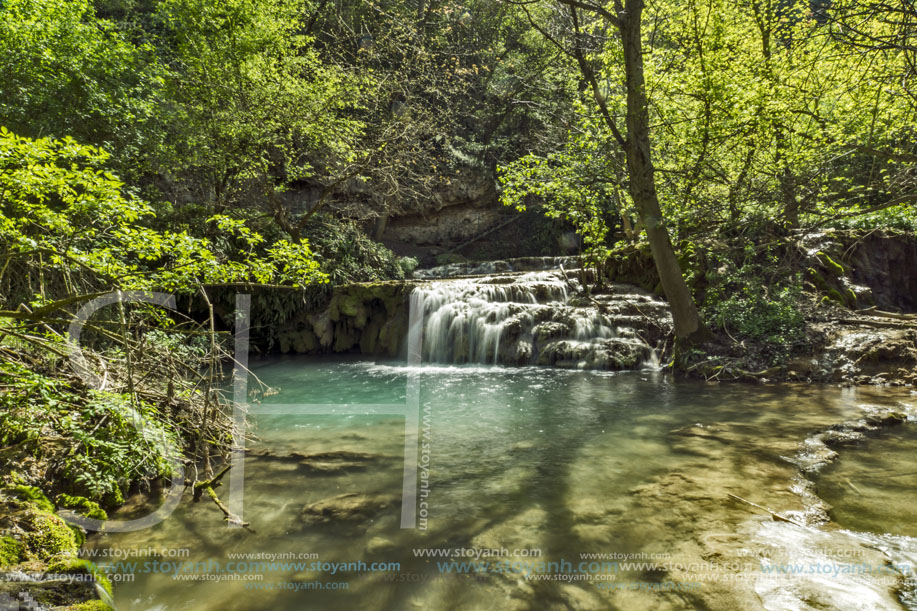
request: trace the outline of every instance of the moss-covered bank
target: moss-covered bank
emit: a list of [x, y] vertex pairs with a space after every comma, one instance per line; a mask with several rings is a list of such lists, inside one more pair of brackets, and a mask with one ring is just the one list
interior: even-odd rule
[[[78, 551], [85, 539], [85, 533], [81, 528], [67, 524], [56, 512], [55, 505], [37, 488], [12, 481], [9, 475], [0, 486], [0, 561], [0, 569], [6, 576], [0, 583], [0, 600], [21, 601], [32, 601], [43, 608], [103, 611], [111, 609], [112, 586], [107, 577], [91, 562], [78, 558]], [[65, 501], [100, 516], [98, 506], [87, 500], [68, 497]]]

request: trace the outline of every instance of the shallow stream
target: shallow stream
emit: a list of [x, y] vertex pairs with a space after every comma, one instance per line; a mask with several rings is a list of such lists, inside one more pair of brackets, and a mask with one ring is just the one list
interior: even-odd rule
[[[118, 610], [382, 609], [901, 609], [909, 597], [903, 564], [917, 558], [917, 504], [913, 493], [915, 425], [907, 422], [840, 451], [840, 458], [805, 481], [797, 465], [802, 442], [813, 433], [860, 416], [870, 405], [908, 411], [917, 401], [911, 390], [797, 385], [721, 385], [675, 380], [656, 371], [612, 372], [482, 366], [445, 366], [290, 358], [258, 362], [253, 371], [278, 392], [252, 408], [253, 435], [245, 458], [243, 518], [252, 524], [248, 530], [227, 526], [213, 502], [185, 500], [168, 520], [144, 531], [94, 535], [87, 545], [109, 555], [107, 563], [133, 562], [133, 580], [114, 583]], [[418, 495], [408, 512], [402, 505], [405, 476], [405, 412], [416, 413]], [[813, 489], [831, 504], [831, 522], [820, 524]], [[238, 553], [268, 565], [228, 565]], [[149, 511], [137, 498], [118, 517]], [[479, 557], [430, 557], [448, 548]], [[850, 570], [853, 562], [878, 568], [872, 575]], [[285, 405], [283, 415], [264, 415], [279, 403]], [[401, 528], [412, 517], [419, 528]], [[791, 522], [773, 520], [767, 509]]]

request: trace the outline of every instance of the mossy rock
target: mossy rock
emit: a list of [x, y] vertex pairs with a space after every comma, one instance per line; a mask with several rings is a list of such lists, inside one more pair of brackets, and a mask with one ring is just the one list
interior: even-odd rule
[[852, 308], [857, 306], [858, 298], [856, 292], [851, 288], [847, 288], [845, 291], [848, 306]]
[[358, 343], [359, 339], [359, 334], [347, 323], [340, 322], [335, 325], [334, 332], [334, 341], [333, 350], [336, 352], [344, 352], [348, 351]]
[[333, 340], [333, 335], [334, 325], [330, 318], [329, 311], [316, 315], [309, 315], [307, 318], [312, 326], [313, 334], [317, 337], [321, 347], [329, 347]]
[[38, 487], [18, 484], [6, 489], [20, 500], [34, 506], [40, 510], [52, 513], [55, 511], [54, 506]]
[[79, 546], [79, 541], [77, 535], [62, 518], [52, 513], [38, 510], [29, 510], [26, 515], [26, 521], [28, 525], [23, 529], [27, 530], [24, 540], [26, 547], [40, 559], [46, 560], [59, 555], [68, 553], [75, 554]]
[[[345, 316], [352, 317], [365, 317], [364, 298], [367, 296], [358, 294], [349, 294], [345, 295], [336, 296], [335, 305], [340, 313]], [[332, 314], [332, 319], [335, 319], [334, 314]]]
[[807, 268], [807, 274], [808, 278], [812, 283], [818, 290], [825, 290], [828, 288], [828, 284], [823, 276], [817, 271], [813, 268]]
[[82, 527], [72, 524], [68, 524], [68, 526], [74, 534], [75, 539], [78, 547], [79, 548], [83, 546], [86, 540], [86, 531]]
[[311, 353], [317, 351], [320, 347], [319, 340], [310, 329], [303, 329], [294, 336], [292, 344], [293, 349], [296, 353], [303, 354]]
[[844, 294], [835, 288], [832, 287], [828, 289], [826, 298], [829, 300], [834, 301], [844, 306], [848, 306], [847, 300], [844, 295]]
[[385, 322], [382, 326], [379, 332], [378, 341], [376, 345], [376, 353], [381, 354], [386, 354], [393, 357], [398, 355], [400, 349], [401, 343], [406, 335], [408, 321], [406, 312], [402, 312]]
[[291, 332], [287, 333], [280, 333], [277, 337], [277, 341], [279, 349], [282, 354], [286, 354], [290, 352], [292, 348], [293, 339], [295, 335], [295, 332]]
[[66, 611], [114, 611], [112, 607], [103, 601], [97, 599], [79, 603], [71, 606], [66, 607]]
[[49, 562], [45, 570], [46, 573], [55, 574], [70, 574], [91, 575], [95, 583], [98, 585], [110, 596], [112, 595], [112, 586], [110, 581], [106, 575], [93, 563], [87, 560], [78, 558], [71, 556], [64, 555]]
[[[34, 582], [0, 581], [0, 601], [4, 595], [12, 599], [14, 609], [85, 609], [77, 605], [98, 600], [99, 594], [93, 584], [78, 581], [56, 580]], [[15, 604], [20, 597], [29, 596], [33, 602], [29, 605], [21, 604], [18, 608]], [[111, 609], [111, 605], [104, 607], [87, 607], [91, 609]], [[2, 606], [3, 609], [9, 609], [9, 606]], [[73, 601], [82, 601], [77, 603]]]
[[380, 332], [386, 320], [384, 315], [377, 313], [372, 317], [363, 331], [360, 340], [360, 349], [363, 354], [375, 354], [377, 351]]
[[23, 561], [25, 557], [25, 549], [22, 543], [11, 537], [0, 537], [0, 567], [11, 566]]
[[90, 518], [100, 520], [108, 520], [107, 513], [95, 502], [85, 497], [79, 496], [73, 496], [66, 494], [59, 494], [55, 499], [58, 506], [74, 510], [81, 515]]
[[848, 270], [843, 265], [833, 260], [829, 255], [822, 251], [815, 254], [818, 259], [831, 275], [836, 276], [844, 276]]

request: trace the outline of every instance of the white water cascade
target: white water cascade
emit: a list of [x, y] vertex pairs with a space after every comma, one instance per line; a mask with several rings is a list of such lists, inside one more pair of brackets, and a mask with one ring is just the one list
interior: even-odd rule
[[656, 348], [672, 326], [667, 305], [647, 293], [626, 285], [614, 285], [610, 293], [587, 298], [578, 291], [576, 281], [567, 278], [558, 270], [528, 272], [516, 272], [430, 281], [411, 293], [411, 310], [423, 316], [422, 360], [426, 362], [522, 365], [536, 364], [573, 368], [606, 369], [632, 369], [644, 366], [658, 366]]

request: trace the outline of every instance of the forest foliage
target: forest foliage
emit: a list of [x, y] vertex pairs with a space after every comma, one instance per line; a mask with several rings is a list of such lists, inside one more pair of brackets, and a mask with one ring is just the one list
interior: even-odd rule
[[[675, 237], [701, 237], [716, 231], [755, 232], [765, 227], [789, 229], [858, 225], [914, 227], [917, 186], [914, 174], [914, 24], [917, 14], [908, 2], [726, 2], [714, 0], [662, 0], [646, 5], [644, 20], [645, 75], [659, 198]], [[563, 149], [533, 152], [504, 166], [505, 202], [518, 206], [529, 196], [550, 199], [563, 212], [578, 211], [576, 225], [589, 235], [598, 219], [608, 219], [623, 230], [635, 214], [626, 189], [626, 164], [593, 104], [586, 103], [570, 127]], [[594, 65], [607, 106], [622, 123], [627, 107], [620, 43], [605, 23], [587, 8], [578, 8], [587, 61]], [[534, 25], [556, 40], [571, 35], [571, 2], [536, 3], [529, 11]]]

